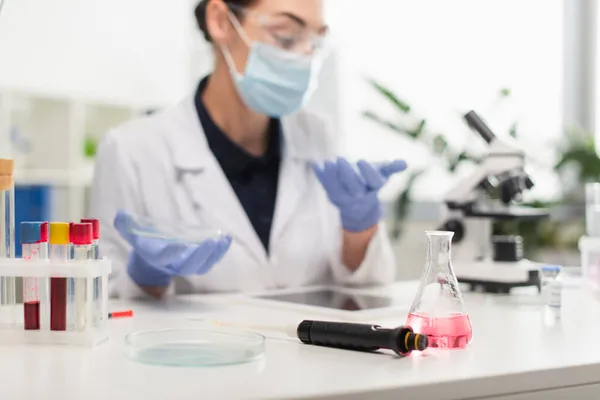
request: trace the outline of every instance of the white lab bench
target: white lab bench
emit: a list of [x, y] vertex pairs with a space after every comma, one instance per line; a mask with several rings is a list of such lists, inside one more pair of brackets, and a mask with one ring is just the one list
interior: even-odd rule
[[[388, 353], [372, 354], [302, 345], [297, 341], [283, 338], [281, 333], [258, 330], [267, 336], [265, 359], [242, 365], [201, 368], [173, 368], [138, 364], [122, 356], [124, 337], [130, 331], [177, 327], [204, 327], [217, 321], [242, 324], [252, 322], [263, 325], [282, 324], [299, 321], [306, 317], [319, 318], [318, 313], [310, 315], [281, 308], [266, 309], [237, 296], [194, 296], [173, 298], [158, 304], [154, 302], [113, 302], [109, 308], [113, 311], [132, 308], [135, 312], [134, 318], [110, 321], [112, 338], [109, 342], [93, 350], [55, 347], [0, 347], [0, 399], [108, 399], [112, 400], [153, 399], [422, 399], [432, 400], [469, 399], [522, 400], [600, 399], [600, 303], [582, 289], [566, 289], [563, 298], [563, 314], [560, 324], [551, 326], [544, 322], [541, 309], [530, 296], [494, 296], [464, 293], [474, 330], [474, 338], [467, 350], [431, 350], [402, 359]], [[406, 309], [383, 320], [370, 321], [391, 325], [402, 324], [417, 283], [400, 283], [391, 287], [370, 291], [392, 293], [406, 300]]]

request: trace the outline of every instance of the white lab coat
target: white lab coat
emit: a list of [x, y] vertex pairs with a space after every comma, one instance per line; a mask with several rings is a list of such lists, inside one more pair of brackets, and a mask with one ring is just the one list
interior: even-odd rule
[[254, 291], [330, 283], [353, 285], [387, 283], [395, 279], [395, 261], [384, 223], [371, 241], [363, 263], [353, 274], [341, 263], [341, 248], [342, 230], [338, 211], [329, 201], [311, 167], [311, 162], [336, 158], [339, 154], [334, 150], [332, 134], [321, 119], [312, 114], [301, 112], [282, 120], [284, 142], [279, 184], [268, 255], [223, 172], [208, 146], [191, 96], [175, 107], [130, 122], [107, 133], [98, 150], [92, 198], [92, 214], [101, 220], [101, 253], [112, 260], [111, 294], [123, 297], [143, 296], [142, 290], [129, 278], [126, 265], [130, 247], [113, 227], [113, 220], [118, 209], [125, 209], [140, 215], [223, 230], [233, 235], [233, 242], [225, 258], [206, 275], [175, 279], [170, 290], [180, 293]]

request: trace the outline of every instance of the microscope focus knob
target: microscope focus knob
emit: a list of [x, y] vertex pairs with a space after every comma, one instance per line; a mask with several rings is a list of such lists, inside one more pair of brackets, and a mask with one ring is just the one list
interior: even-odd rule
[[465, 233], [465, 228], [463, 223], [459, 220], [447, 220], [444, 224], [439, 230], [453, 232], [454, 234], [452, 239], [452, 243], [460, 243], [464, 237]]

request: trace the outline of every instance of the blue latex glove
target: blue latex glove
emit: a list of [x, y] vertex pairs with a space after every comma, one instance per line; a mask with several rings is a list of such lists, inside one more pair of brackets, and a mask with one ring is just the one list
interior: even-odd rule
[[194, 244], [171, 241], [160, 238], [147, 237], [133, 234], [129, 228], [133, 222], [127, 213], [120, 210], [114, 220], [114, 226], [120, 234], [133, 248], [128, 265], [128, 272], [133, 281], [142, 286], [151, 286], [161, 287], [168, 286], [174, 276], [202, 275], [209, 272], [215, 264], [219, 262], [228, 250], [233, 239], [228, 235], [219, 240], [209, 239], [199, 244]]
[[378, 196], [378, 192], [393, 174], [403, 171], [407, 168], [406, 162], [401, 160], [394, 161], [376, 166], [365, 161], [357, 162], [358, 172], [346, 159], [338, 158], [337, 162], [326, 161], [323, 167], [315, 164], [314, 169], [319, 180], [325, 189], [330, 200], [340, 211], [343, 229], [350, 232], [362, 232], [377, 224], [382, 216], [382, 208]]

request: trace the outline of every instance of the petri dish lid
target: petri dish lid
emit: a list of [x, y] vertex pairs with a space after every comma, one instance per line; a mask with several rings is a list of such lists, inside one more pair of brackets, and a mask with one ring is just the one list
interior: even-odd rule
[[208, 330], [202, 329], [166, 329], [130, 333], [125, 338], [125, 355], [129, 358], [141, 363], [165, 366], [192, 367], [202, 367], [237, 364], [249, 362], [259, 359], [264, 355], [265, 347], [265, 337], [256, 333], [241, 331]]
[[118, 217], [128, 233], [139, 236], [183, 243], [199, 244], [209, 239], [219, 240], [225, 237], [226, 233], [217, 229], [212, 229], [202, 226], [184, 224], [136, 215], [132, 213], [121, 211]]

